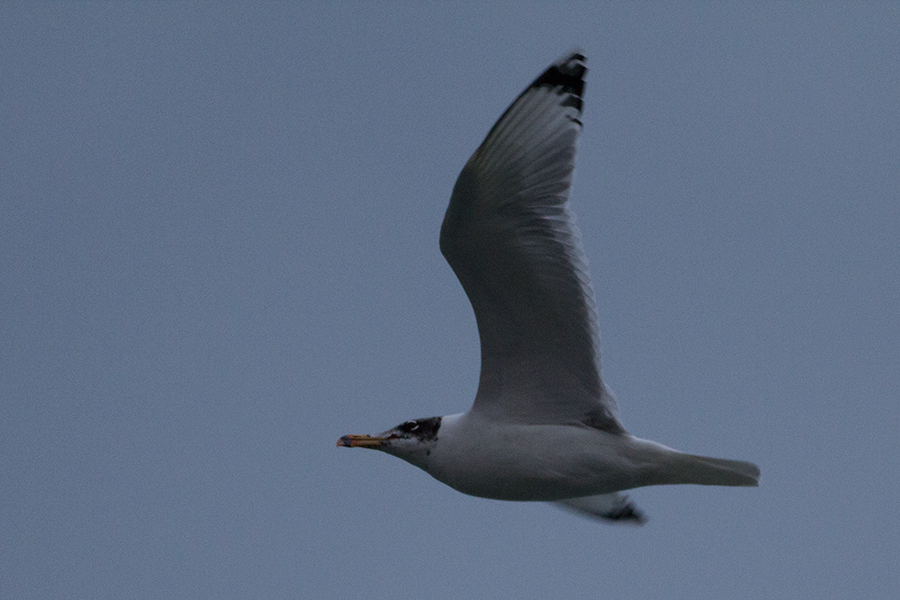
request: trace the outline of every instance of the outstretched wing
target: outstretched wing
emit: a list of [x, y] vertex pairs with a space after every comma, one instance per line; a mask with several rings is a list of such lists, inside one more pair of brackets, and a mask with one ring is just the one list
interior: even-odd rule
[[552, 65], [529, 86], [504, 113], [460, 173], [441, 228], [440, 249], [461, 282], [474, 308], [481, 342], [481, 378], [473, 410], [493, 413], [496, 417], [532, 423], [584, 423], [607, 431], [624, 432], [614, 415], [615, 402], [600, 378], [598, 325], [587, 263], [567, 200], [572, 178], [584, 91], [585, 57], [573, 52]]
[[592, 518], [602, 519], [613, 522], [641, 525], [646, 522], [646, 517], [635, 505], [631, 503], [627, 495], [620, 493], [610, 493], [591, 496], [573, 498], [555, 502], [562, 507]]

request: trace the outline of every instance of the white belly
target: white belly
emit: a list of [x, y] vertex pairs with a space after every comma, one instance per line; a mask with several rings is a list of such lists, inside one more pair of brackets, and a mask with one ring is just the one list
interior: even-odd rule
[[663, 447], [625, 435], [617, 435], [582, 426], [549, 425], [499, 424], [468, 413], [444, 418], [435, 448], [426, 470], [440, 481], [466, 494], [501, 500], [548, 501], [613, 492], [646, 485], [648, 468], [659, 460]]

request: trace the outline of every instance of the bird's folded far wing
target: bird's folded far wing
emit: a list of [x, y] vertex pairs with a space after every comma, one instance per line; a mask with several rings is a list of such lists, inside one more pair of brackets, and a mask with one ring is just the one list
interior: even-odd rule
[[615, 522], [642, 525], [647, 521], [645, 515], [631, 503], [627, 495], [619, 493], [611, 493], [592, 496], [574, 498], [554, 503], [566, 509], [571, 510], [592, 518], [598, 518]]
[[526, 89], [504, 113], [465, 166], [456, 182], [441, 230], [441, 250], [461, 282], [474, 308], [481, 342], [481, 380], [473, 409], [526, 422], [559, 423], [581, 422], [608, 431], [624, 431], [614, 415], [615, 403], [600, 377], [597, 317], [587, 264], [567, 198], [572, 180], [577, 139], [583, 124], [580, 120], [586, 68], [582, 54], [572, 52], [551, 66]]

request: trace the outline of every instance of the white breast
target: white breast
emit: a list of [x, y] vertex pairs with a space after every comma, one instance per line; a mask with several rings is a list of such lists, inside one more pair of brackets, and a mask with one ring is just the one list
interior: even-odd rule
[[444, 417], [427, 472], [440, 481], [466, 494], [500, 500], [547, 501], [619, 491], [640, 485], [643, 459], [631, 436], [614, 434], [579, 425], [540, 425], [492, 421], [474, 412]]

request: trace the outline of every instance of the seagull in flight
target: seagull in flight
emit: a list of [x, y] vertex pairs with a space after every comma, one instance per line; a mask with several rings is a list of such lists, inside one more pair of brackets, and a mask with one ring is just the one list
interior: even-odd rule
[[502, 115], [463, 168], [455, 184], [440, 232], [440, 249], [460, 281], [475, 312], [481, 347], [480, 381], [472, 408], [461, 414], [410, 420], [378, 435], [343, 435], [337, 446], [375, 449], [401, 458], [462, 493], [499, 500], [553, 502], [586, 515], [610, 521], [641, 524], [646, 518], [622, 491], [649, 485], [686, 484], [757, 487], [761, 471], [754, 463], [688, 454], [629, 434], [618, 419], [615, 397], [601, 379], [598, 322], [586, 258], [568, 201], [581, 118], [586, 68], [584, 55], [574, 51], [553, 64], [528, 86]]

